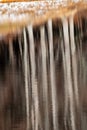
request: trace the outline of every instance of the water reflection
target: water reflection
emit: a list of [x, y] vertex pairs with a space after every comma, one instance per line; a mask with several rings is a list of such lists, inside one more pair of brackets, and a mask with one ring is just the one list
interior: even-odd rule
[[57, 19], [53, 21], [51, 20], [44, 24], [44, 26], [38, 26], [33, 28], [32, 26], [25, 28], [21, 34], [13, 39], [5, 41], [0, 40], [0, 130], [49, 130], [47, 129], [54, 130], [86, 130], [87, 128], [87, 115], [86, 117], [87, 111], [86, 91], [87, 81], [86, 79], [87, 75], [87, 57], [86, 32], [87, 20], [86, 18], [76, 14], [74, 18], [72, 16], [68, 19], [63, 19], [61, 20]]

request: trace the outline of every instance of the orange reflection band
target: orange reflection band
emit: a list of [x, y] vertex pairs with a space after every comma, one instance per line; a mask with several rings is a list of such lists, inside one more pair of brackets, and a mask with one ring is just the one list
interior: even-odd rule
[[26, 1], [30, 1], [28, 0], [0, 0], [0, 2], [4, 3], [5, 2], [19, 2]]

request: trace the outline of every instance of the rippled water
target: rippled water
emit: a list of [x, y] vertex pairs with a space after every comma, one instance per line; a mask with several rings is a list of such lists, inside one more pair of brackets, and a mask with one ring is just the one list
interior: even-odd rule
[[86, 102], [87, 94], [86, 95], [87, 87], [87, 79], [86, 81], [87, 75], [87, 44], [86, 46], [87, 38], [87, 29], [86, 31], [87, 23], [87, 18], [83, 16], [76, 15], [75, 17], [71, 16], [67, 19], [67, 18], [58, 19], [54, 20], [55, 21], [50, 20], [43, 25], [35, 27], [29, 26], [24, 29], [23, 30], [22, 34], [13, 39], [10, 38], [9, 41], [0, 40], [0, 130], [78, 130], [87, 130], [87, 100]]

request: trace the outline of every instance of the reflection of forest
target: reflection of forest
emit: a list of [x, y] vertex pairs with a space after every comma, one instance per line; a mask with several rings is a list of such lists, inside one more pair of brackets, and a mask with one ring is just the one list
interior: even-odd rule
[[[0, 130], [25, 130], [26, 128], [26, 107], [25, 94], [24, 67], [24, 60], [23, 62], [24, 54], [24, 48], [23, 35], [21, 34], [22, 40], [19, 46], [18, 37], [13, 40], [13, 42], [9, 44], [6, 44], [8, 39], [3, 41], [1, 39], [0, 44]], [[87, 99], [86, 101], [87, 95], [86, 93], [87, 89], [87, 60], [86, 29], [85, 27], [87, 22], [86, 19], [80, 19], [83, 21], [80, 21], [82, 26], [77, 26], [75, 23], [75, 38], [76, 52], [77, 74], [78, 83], [79, 97], [79, 104], [80, 105], [76, 106], [76, 100], [73, 96], [74, 104], [75, 120], [76, 130], [86, 130], [87, 128]], [[61, 44], [64, 44], [63, 38], [63, 34], [62, 25], [61, 21], [56, 21], [55, 24], [53, 22], [53, 40], [54, 62], [55, 68], [56, 86], [57, 100], [56, 104], [58, 104], [58, 109], [57, 113], [59, 126], [59, 130], [65, 130], [64, 121], [65, 121], [64, 112], [66, 104], [65, 102], [65, 90], [64, 71], [63, 56]], [[42, 127], [42, 130], [44, 130], [45, 118], [46, 120], [45, 113], [45, 103], [43, 97], [44, 97], [42, 93], [43, 93], [44, 88], [43, 87], [42, 71], [43, 67], [42, 58], [41, 46], [40, 37], [40, 29], [41, 28], [38, 27], [34, 28], [35, 54], [35, 63], [36, 69], [35, 74], [38, 88], [39, 112], [39, 113], [41, 117], [41, 122], [38, 124], [42, 123], [40, 127], [39, 125], [39, 130], [41, 130], [40, 128]], [[46, 65], [47, 73], [48, 97], [48, 102], [49, 118], [50, 130], [53, 130], [52, 117], [52, 105], [50, 73], [50, 65], [49, 60], [50, 56], [49, 51], [48, 34], [47, 29], [47, 25], [45, 25], [45, 30], [46, 52]], [[30, 44], [28, 36], [28, 32], [26, 30], [28, 49], [28, 54], [29, 74], [28, 72], [29, 79], [28, 84], [30, 88], [29, 91], [29, 99], [30, 107], [29, 105], [30, 111], [30, 130], [32, 130], [31, 119], [32, 104], [34, 104], [32, 90], [32, 86], [31, 82], [32, 78], [31, 69], [30, 48]], [[68, 102], [66, 117], [66, 120], [67, 130], [71, 130], [71, 126], [70, 121], [71, 117], [70, 112], [70, 102]], [[71, 64], [71, 69], [72, 85], [73, 83], [73, 76], [72, 62]], [[73, 90], [74, 96], [75, 96], [74, 84], [73, 86]], [[83, 35], [85, 32], [85, 35], [81, 36], [81, 31], [80, 33], [81, 28]], [[10, 47], [12, 47], [12, 50], [10, 50]], [[69, 93], [67, 92], [66, 92], [67, 95]], [[21, 53], [20, 50], [21, 45], [21, 49]]]

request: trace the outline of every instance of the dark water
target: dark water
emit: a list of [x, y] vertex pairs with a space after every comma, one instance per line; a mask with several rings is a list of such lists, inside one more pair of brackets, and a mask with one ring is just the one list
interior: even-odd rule
[[[0, 45], [0, 130], [86, 130], [87, 128], [87, 85], [87, 28], [86, 30], [87, 24], [87, 20], [86, 16], [76, 15], [73, 19], [71, 15], [69, 19], [65, 18], [61, 20], [57, 19], [53, 21], [49, 20], [48, 22], [43, 25], [35, 27], [29, 26], [25, 28], [21, 34], [13, 39], [11, 37], [9, 41], [0, 40]], [[79, 19], [76, 22], [75, 18]]]

